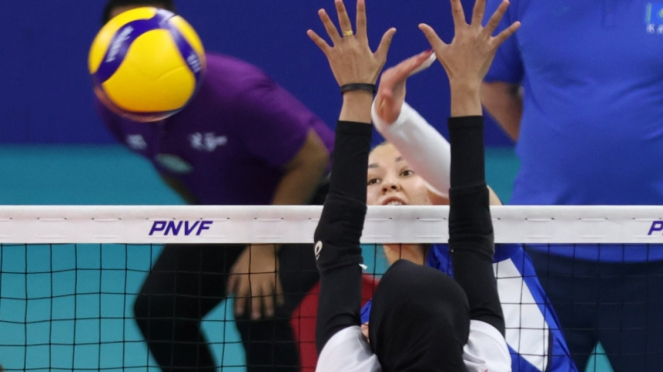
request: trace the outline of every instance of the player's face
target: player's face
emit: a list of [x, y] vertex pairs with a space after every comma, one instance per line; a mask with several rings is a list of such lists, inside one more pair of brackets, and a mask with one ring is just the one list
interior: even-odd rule
[[428, 205], [432, 204], [428, 194], [428, 188], [423, 179], [414, 172], [393, 145], [389, 144], [385, 144], [375, 148], [369, 156], [369, 162], [367, 178], [367, 205]]
[[142, 7], [154, 7], [161, 8], [165, 7], [163, 5], [155, 4], [134, 4], [136, 5], [131, 5], [121, 6], [115, 7], [111, 10], [109, 15], [111, 19], [115, 17], [120, 14], [130, 10]]

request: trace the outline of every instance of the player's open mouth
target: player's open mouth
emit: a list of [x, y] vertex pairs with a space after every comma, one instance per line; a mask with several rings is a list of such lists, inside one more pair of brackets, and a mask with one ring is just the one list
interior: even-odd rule
[[399, 199], [395, 198], [389, 198], [385, 200], [384, 200], [381, 205], [406, 205], [408, 204]]

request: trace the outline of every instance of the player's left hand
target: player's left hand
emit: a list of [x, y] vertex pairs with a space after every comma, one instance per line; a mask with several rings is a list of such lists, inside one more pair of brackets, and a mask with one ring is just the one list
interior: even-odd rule
[[406, 90], [406, 82], [409, 77], [419, 69], [428, 67], [430, 64], [429, 59], [434, 52], [431, 50], [419, 54], [399, 63], [399, 64], [384, 71], [380, 79], [380, 82], [375, 99], [375, 106], [378, 117], [388, 124], [394, 123], [398, 118], [400, 114], [402, 106], [405, 100]]
[[278, 306], [283, 305], [284, 299], [278, 271], [279, 267], [276, 246], [272, 244], [252, 245], [244, 249], [244, 250], [231, 269], [226, 292], [235, 294], [235, 315], [243, 315], [249, 306], [251, 318], [255, 320], [259, 319], [263, 316], [272, 317], [275, 312], [275, 298]]
[[380, 73], [386, 61], [388, 49], [396, 29], [392, 28], [386, 31], [375, 53], [371, 51], [368, 40], [365, 4], [365, 0], [357, 0], [356, 34], [353, 30], [352, 24], [342, 0], [334, 0], [342, 35], [338, 30], [324, 9], [319, 9], [318, 14], [332, 42], [332, 47], [322, 38], [312, 30], [308, 30], [307, 34], [327, 57], [333, 73], [340, 86], [355, 83], [375, 84]]

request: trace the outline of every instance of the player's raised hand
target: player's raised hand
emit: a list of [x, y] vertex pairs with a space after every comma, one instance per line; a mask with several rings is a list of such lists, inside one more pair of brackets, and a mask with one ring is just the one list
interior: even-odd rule
[[385, 32], [375, 54], [370, 48], [367, 35], [367, 28], [365, 0], [357, 0], [356, 34], [353, 30], [352, 24], [342, 0], [335, 0], [335, 5], [341, 32], [336, 27], [324, 9], [319, 9], [318, 14], [332, 43], [331, 47], [321, 36], [308, 29], [307, 34], [323, 52], [327, 57], [333, 73], [339, 85], [354, 84], [375, 84], [380, 73], [386, 61], [388, 51], [391, 41], [396, 30], [392, 28]]
[[485, 27], [482, 26], [482, 20], [484, 16], [486, 0], [476, 0], [473, 12], [471, 23], [467, 24], [465, 20], [465, 16], [460, 0], [451, 0], [452, 11], [455, 28], [455, 36], [450, 44], [444, 43], [429, 25], [423, 24], [418, 25], [429, 41], [438, 59], [446, 71], [452, 87], [460, 85], [478, 89], [492, 62], [498, 47], [520, 27], [520, 22], [515, 22], [494, 37], [492, 35], [500, 22], [509, 5], [508, 0], [504, 0], [490, 18]]
[[[384, 71], [380, 79], [380, 82], [375, 99], [375, 110], [378, 117], [388, 124], [394, 123], [398, 118], [400, 114], [402, 106], [405, 100], [406, 90], [406, 82], [409, 77], [415, 73], [429, 67], [434, 60], [433, 51], [431, 50], [419, 54], [399, 63], [399, 64]], [[433, 60], [429, 60], [432, 56]]]

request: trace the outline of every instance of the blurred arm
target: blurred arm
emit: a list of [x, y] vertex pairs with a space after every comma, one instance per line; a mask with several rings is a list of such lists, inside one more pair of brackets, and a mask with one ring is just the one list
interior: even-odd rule
[[175, 178], [163, 173], [159, 173], [161, 180], [181, 197], [187, 204], [192, 205], [197, 205], [198, 203], [197, 199], [194, 196], [184, 185], [181, 181]]
[[496, 120], [502, 128], [513, 141], [517, 142], [519, 137], [520, 125], [523, 109], [523, 103], [522, 96], [520, 92], [520, 86], [505, 82], [495, 81], [493, 82], [483, 82], [481, 90], [481, 100], [486, 109]]
[[310, 129], [304, 143], [293, 159], [285, 165], [285, 172], [281, 180], [276, 189], [272, 202], [273, 205], [297, 205], [306, 204], [310, 199], [318, 186], [326, 168], [329, 162], [329, 153], [323, 142], [317, 134], [314, 129]]

